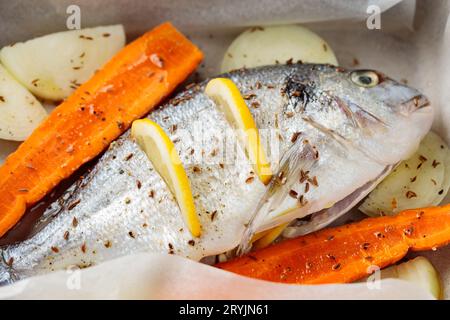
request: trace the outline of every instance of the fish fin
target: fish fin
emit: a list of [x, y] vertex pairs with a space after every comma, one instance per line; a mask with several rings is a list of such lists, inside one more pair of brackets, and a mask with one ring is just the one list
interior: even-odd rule
[[339, 109], [340, 110], [344, 113], [346, 117], [351, 123], [353, 127], [360, 129], [362, 128], [361, 124], [357, 119], [355, 114], [351, 108], [350, 108], [348, 103], [342, 99], [338, 97], [334, 97], [334, 101], [335, 101]]
[[365, 197], [369, 193], [391, 172], [395, 165], [385, 166], [385, 169], [374, 179], [366, 183], [362, 186], [343, 199], [339, 201], [331, 207], [312, 214], [310, 219], [307, 221], [299, 221], [299, 224], [295, 226], [291, 226], [285, 229], [282, 235], [288, 238], [292, 238], [311, 233], [321, 229], [327, 226], [345, 214]]
[[266, 191], [260, 200], [244, 230], [242, 238], [237, 251], [237, 255], [241, 255], [247, 253], [251, 248], [251, 241], [257, 230], [264, 222], [267, 216], [277, 208], [284, 200], [290, 191], [293, 184], [297, 182], [301, 170], [308, 171], [311, 169], [318, 159], [317, 151], [305, 137], [299, 137], [295, 142], [286, 152], [281, 159], [279, 167], [269, 184]]
[[344, 98], [339, 97], [335, 96], [334, 99], [338, 107], [346, 116], [354, 127], [359, 129], [363, 131], [363, 134], [367, 134], [367, 130], [370, 129], [370, 124], [384, 127], [388, 129], [388, 125], [381, 119], [370, 112], [364, 109], [358, 105]]
[[335, 141], [339, 143], [344, 149], [348, 149], [349, 148], [347, 147], [351, 145], [351, 142], [349, 141], [344, 137], [335, 131], [331, 129], [327, 128], [319, 123], [313, 120], [312, 118], [305, 116], [301, 118], [307, 123], [316, 129], [329, 137], [330, 137]]
[[337, 142], [346, 150], [354, 149], [357, 150], [370, 159], [378, 164], [385, 166], [389, 165], [381, 159], [376, 154], [364, 147], [364, 146], [349, 140], [337, 132], [324, 126], [316, 121], [309, 117], [303, 117], [302, 119], [307, 123], [315, 128], [332, 139]]

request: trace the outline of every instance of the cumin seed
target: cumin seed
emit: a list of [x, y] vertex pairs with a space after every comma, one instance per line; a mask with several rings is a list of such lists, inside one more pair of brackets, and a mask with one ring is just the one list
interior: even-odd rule
[[435, 168], [441, 163], [435, 160], [433, 160], [432, 164], [433, 168]]
[[247, 94], [243, 95], [243, 99], [245, 100], [249, 100], [256, 97], [256, 94], [252, 93]]
[[425, 156], [421, 155], [419, 155], [419, 160], [422, 162], [426, 162], [428, 160]]
[[302, 170], [300, 172], [300, 183], [304, 183], [308, 178], [309, 180], [309, 175], [308, 177], [309, 171], [306, 171], [306, 172]]
[[290, 196], [295, 199], [297, 198], [298, 194], [295, 190], [290, 190], [289, 192], [289, 196]]
[[78, 199], [69, 204], [67, 210], [70, 211], [74, 209], [81, 201], [81, 199]]
[[299, 198], [299, 202], [302, 208], [304, 206], [309, 202], [305, 199], [304, 195], [301, 195]]
[[260, 104], [258, 101], [254, 101], [251, 103], [251, 107], [256, 108], [254, 109], [259, 108]]
[[315, 175], [312, 179], [308, 179], [308, 180], [313, 186], [317, 187], [319, 186], [318, 181], [316, 176]]
[[380, 238], [385, 238], [385, 236], [380, 232], [375, 232], [374, 234], [377, 238], [382, 239]]
[[291, 138], [291, 142], [294, 143], [298, 140], [298, 138], [301, 134], [301, 132], [295, 132], [292, 136]]
[[192, 169], [194, 173], [200, 173], [201, 171], [202, 170], [198, 167], [196, 166], [195, 165]]
[[292, 118], [294, 115], [294, 113], [290, 111], [288, 112], [285, 113], [285, 114], [287, 118]]
[[415, 227], [411, 226], [409, 227], [404, 230], [404, 234], [407, 236], [411, 236], [414, 230], [414, 228]]
[[405, 194], [408, 199], [410, 199], [418, 196], [417, 195], [415, 192], [414, 192], [410, 190], [405, 193], [407, 194]]

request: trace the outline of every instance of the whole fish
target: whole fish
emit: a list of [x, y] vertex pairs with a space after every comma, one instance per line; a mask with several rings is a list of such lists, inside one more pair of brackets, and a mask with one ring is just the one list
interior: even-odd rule
[[[365, 70], [353, 71], [327, 65], [289, 64], [234, 71], [223, 76], [233, 80], [246, 100], [261, 135], [275, 175], [269, 187], [260, 182], [234, 131], [216, 105], [203, 92], [206, 82], [191, 86], [159, 109], [150, 113], [148, 117], [159, 124], [174, 142], [189, 178], [198, 215], [202, 225], [202, 237], [193, 238], [185, 225], [175, 198], [145, 155], [127, 132], [110, 146], [88, 174], [75, 183], [55, 202], [48, 207], [28, 240], [1, 248], [0, 282], [5, 283], [26, 277], [75, 266], [85, 267], [128, 254], [145, 251], [174, 254], [197, 260], [222, 253], [237, 247], [250, 228], [252, 234], [275, 226], [311, 215], [309, 222], [304, 221], [302, 234], [322, 227], [356, 204], [399, 162], [407, 158], [416, 150], [421, 139], [430, 129], [433, 113], [428, 101], [420, 92], [397, 82], [376, 71]], [[272, 207], [263, 209], [267, 202]]]

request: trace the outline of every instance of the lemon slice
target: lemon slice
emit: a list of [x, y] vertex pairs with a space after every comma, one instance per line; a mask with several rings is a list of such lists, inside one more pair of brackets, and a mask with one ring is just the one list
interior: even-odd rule
[[149, 119], [135, 120], [132, 125], [131, 133], [133, 137], [152, 163], [155, 169], [163, 179], [175, 197], [182, 213], [185, 222], [189, 230], [194, 237], [199, 237], [201, 234], [201, 225], [195, 209], [194, 201], [189, 181], [178, 154], [173, 143], [161, 127]]
[[261, 181], [266, 184], [270, 181], [272, 174], [270, 164], [267, 160], [261, 141], [259, 133], [249, 109], [246, 104], [237, 87], [230, 79], [222, 78], [218, 78], [210, 80], [205, 89], [205, 94], [213, 100], [217, 106], [224, 114], [227, 120], [233, 128], [238, 129], [238, 136], [240, 141], [243, 145], [246, 153], [252, 164], [256, 173]]
[[268, 230], [255, 235], [253, 239], [253, 249], [261, 249], [268, 246], [269, 245], [279, 237], [284, 230], [289, 224], [290, 223], [285, 223], [278, 226]]

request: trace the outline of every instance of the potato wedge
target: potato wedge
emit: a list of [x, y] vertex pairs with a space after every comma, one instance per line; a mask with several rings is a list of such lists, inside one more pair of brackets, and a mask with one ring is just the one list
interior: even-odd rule
[[429, 260], [424, 257], [420, 256], [406, 262], [383, 269], [380, 275], [381, 279], [398, 279], [407, 281], [420, 287], [428, 291], [437, 299], [441, 298], [442, 292], [441, 282], [439, 274]]
[[25, 88], [10, 75], [5, 68], [0, 65], [0, 139], [19, 141], [25, 140], [47, 115], [47, 113], [39, 101]]
[[300, 60], [306, 63], [326, 63], [338, 65], [335, 55], [327, 42], [315, 33], [304, 27], [297, 25], [283, 25], [285, 26], [259, 27], [252, 28], [242, 33], [235, 39], [227, 50], [222, 62], [221, 71], [224, 72], [245, 67], [249, 68], [258, 66], [274, 64], [278, 62], [283, 63], [289, 60], [296, 61]]
[[17, 43], [11, 46], [4, 47], [0, 52], [0, 60], [8, 71], [34, 94], [39, 97], [52, 100], [62, 100], [68, 96], [81, 84], [90, 78], [93, 73], [98, 69], [125, 45], [125, 37], [123, 25], [115, 25], [78, 30], [60, 32], [33, 39], [22, 43]]
[[450, 185], [450, 152], [448, 146], [437, 134], [430, 132], [422, 141], [417, 152], [409, 159], [400, 163], [398, 167], [370, 193], [358, 209], [370, 216], [385, 215], [391, 215], [403, 210], [437, 205], [444, 199], [448, 192]]

